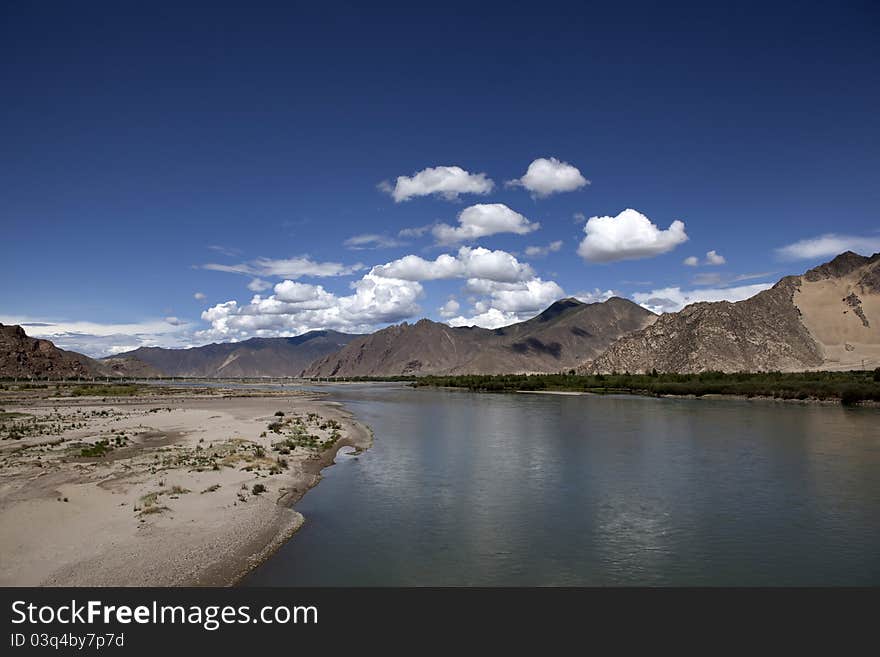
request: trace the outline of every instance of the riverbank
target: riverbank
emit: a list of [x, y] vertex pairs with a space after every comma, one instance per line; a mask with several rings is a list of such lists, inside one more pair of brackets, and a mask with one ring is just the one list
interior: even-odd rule
[[[620, 394], [627, 394], [645, 397], [656, 397], [668, 399], [679, 399], [730, 400], [771, 403], [830, 406], [840, 406], [840, 399], [794, 398], [788, 398], [768, 396], [753, 396], [729, 394], [714, 394], [710, 393], [701, 395], [687, 394], [667, 394], [659, 395], [643, 393], [636, 391], [627, 391]], [[555, 391], [521, 390], [514, 392], [521, 394], [576, 396], [604, 396], [613, 393], [601, 392]], [[880, 402], [868, 400], [858, 402], [858, 406], [873, 408], [880, 408]]]
[[558, 374], [426, 376], [412, 382], [415, 387], [426, 386], [457, 388], [485, 392], [560, 392], [606, 394], [631, 394], [662, 397], [699, 398], [703, 397], [752, 399], [765, 398], [806, 402], [829, 401], [845, 405], [873, 405], [880, 402], [880, 369], [872, 371], [782, 373], [778, 372], [737, 373], [707, 372], [695, 374], [679, 374], [667, 373], [592, 375]]
[[304, 522], [292, 505], [321, 480], [321, 472], [344, 446], [365, 450], [372, 442], [371, 432], [338, 404], [324, 400], [320, 394], [291, 391], [252, 391], [139, 386], [135, 389], [87, 388], [81, 396], [68, 396], [71, 390], [21, 388], [0, 392], [0, 556], [0, 585], [111, 586], [229, 585], [236, 582], [289, 539]]

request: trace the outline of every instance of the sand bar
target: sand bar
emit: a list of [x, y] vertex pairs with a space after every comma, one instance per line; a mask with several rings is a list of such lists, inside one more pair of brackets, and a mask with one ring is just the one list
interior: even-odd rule
[[58, 397], [67, 390], [7, 390], [0, 392], [0, 421], [6, 425], [0, 439], [0, 586], [119, 586], [231, 585], [272, 553], [303, 524], [303, 517], [291, 506], [320, 479], [321, 469], [331, 464], [340, 447], [369, 448], [372, 433], [340, 406], [313, 392], [140, 387], [135, 395], [120, 397]]

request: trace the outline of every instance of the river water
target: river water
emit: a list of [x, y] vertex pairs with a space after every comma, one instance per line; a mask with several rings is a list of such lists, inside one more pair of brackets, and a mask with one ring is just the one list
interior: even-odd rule
[[306, 525], [270, 559], [250, 575], [244, 585], [307, 586], [432, 585], [880, 585], [880, 410], [750, 401], [663, 399], [629, 396], [575, 396], [524, 394], [488, 394], [365, 383], [324, 388], [375, 431], [374, 447], [359, 456], [343, 455], [296, 507], [306, 516]]

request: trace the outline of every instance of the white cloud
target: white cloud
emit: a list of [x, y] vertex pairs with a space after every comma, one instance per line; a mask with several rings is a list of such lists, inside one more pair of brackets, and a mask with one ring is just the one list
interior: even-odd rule
[[247, 286], [248, 289], [254, 292], [260, 292], [270, 288], [272, 284], [260, 278], [253, 278]]
[[458, 313], [460, 309], [460, 305], [458, 301], [454, 298], [450, 298], [445, 304], [438, 309], [439, 314], [445, 318], [449, 318], [454, 317]]
[[522, 178], [506, 182], [507, 186], [521, 186], [531, 192], [533, 196], [539, 198], [548, 196], [555, 193], [573, 191], [590, 184], [576, 167], [553, 157], [535, 159], [529, 166]]
[[398, 176], [393, 187], [387, 180], [379, 184], [379, 189], [390, 194], [396, 202], [403, 202], [415, 197], [437, 195], [447, 200], [455, 200], [462, 194], [488, 194], [494, 187], [494, 182], [483, 173], [473, 174], [457, 166], [440, 166], [427, 168], [410, 176]]
[[491, 308], [482, 313], [476, 314], [470, 317], [460, 316], [449, 319], [446, 323], [453, 327], [476, 326], [483, 328], [492, 329], [504, 327], [521, 321], [518, 315], [508, 312], [504, 312], [494, 308]]
[[459, 226], [453, 227], [446, 224], [438, 224], [432, 228], [432, 232], [439, 245], [448, 245], [500, 233], [527, 234], [536, 230], [540, 227], [539, 223], [530, 221], [504, 204], [495, 203], [493, 204], [476, 204], [464, 209], [458, 216]]
[[421, 237], [432, 229], [435, 224], [428, 224], [423, 226], [401, 229], [398, 233], [398, 237], [409, 238], [416, 238]]
[[195, 292], [193, 296], [194, 300], [202, 301], [206, 299], [206, 295], [204, 293], [200, 292]]
[[172, 326], [180, 326], [186, 324], [186, 322], [174, 316], [169, 316], [164, 318], [164, 321], [168, 324]]
[[390, 248], [404, 245], [404, 243], [390, 236], [378, 234], [363, 234], [353, 236], [345, 240], [343, 245], [350, 250], [360, 250], [386, 248]]
[[509, 312], [533, 314], [544, 309], [565, 295], [564, 291], [555, 281], [544, 281], [538, 277], [513, 286], [497, 286], [491, 293], [491, 306], [500, 310]]
[[[372, 268], [370, 272], [352, 284], [353, 294], [341, 296], [328, 291], [322, 286], [289, 279], [276, 284], [271, 296], [256, 295], [244, 306], [233, 300], [215, 305], [202, 312], [202, 317], [211, 327], [194, 335], [197, 340], [238, 340], [254, 336], [267, 337], [300, 334], [309, 330], [324, 328], [350, 332], [370, 332], [382, 325], [410, 318], [421, 312], [417, 302], [423, 295], [422, 281], [467, 278], [467, 288], [483, 297], [474, 301], [474, 313], [487, 316], [486, 321], [492, 323], [506, 319], [518, 321], [529, 317], [565, 294], [555, 282], [537, 279], [531, 267], [507, 252], [464, 246], [454, 254], [443, 254], [432, 260], [410, 255]], [[442, 317], [454, 317], [461, 307], [458, 301], [451, 296], [439, 310]]]
[[655, 313], [676, 312], [690, 304], [703, 301], [739, 301], [749, 298], [762, 291], [771, 287], [772, 283], [760, 283], [751, 285], [725, 288], [705, 288], [697, 290], [683, 290], [679, 287], [671, 287], [653, 290], [645, 293], [633, 293], [632, 298], [639, 304]]
[[725, 257], [719, 254], [714, 250], [711, 250], [706, 253], [705, 259], [701, 262], [697, 256], [689, 256], [683, 260], [683, 265], [694, 267], [699, 266], [700, 264], [708, 266], [717, 266], [726, 264], [726, 260]]
[[579, 245], [578, 254], [586, 260], [594, 262], [608, 262], [620, 260], [648, 258], [668, 252], [688, 240], [683, 222], [676, 220], [665, 230], [661, 230], [644, 215], [634, 209], [626, 209], [615, 217], [609, 216], [594, 216], [589, 219], [584, 228], [586, 236]]
[[804, 239], [777, 249], [776, 252], [779, 257], [786, 260], [812, 259], [834, 257], [846, 251], [852, 251], [864, 255], [871, 255], [876, 252], [880, 251], [880, 236], [857, 236], [829, 233], [817, 237]]
[[350, 275], [365, 268], [360, 262], [350, 266], [332, 262], [318, 262], [305, 255], [286, 259], [274, 259], [262, 257], [249, 262], [230, 265], [211, 263], [202, 265], [203, 269], [248, 275], [255, 277], [274, 277], [295, 279], [303, 277], [330, 277]]
[[330, 329], [351, 332], [370, 332], [379, 325], [400, 321], [421, 312], [417, 301], [423, 294], [423, 287], [417, 282], [379, 277], [369, 273], [351, 285], [354, 293], [343, 296], [334, 295], [319, 285], [311, 285], [288, 280], [276, 285], [274, 294], [265, 298], [256, 295], [250, 303], [242, 306], [233, 300], [213, 306], [202, 313], [202, 319], [210, 323], [211, 328], [195, 333], [199, 340], [236, 340], [254, 336], [269, 337], [296, 335], [315, 329]]
[[486, 297], [476, 301], [473, 305], [473, 313], [470, 317], [462, 316], [453, 317], [447, 322], [452, 326], [479, 326], [485, 328], [496, 328], [529, 319], [556, 301], [565, 296], [564, 290], [554, 281], [545, 281], [537, 277], [532, 279], [516, 283], [505, 283], [476, 279], [469, 279], [465, 290]]
[[715, 250], [711, 250], [706, 253], [705, 265], [715, 266], [722, 265], [726, 264], [726, 260], [723, 255], [718, 254]]
[[534, 273], [529, 264], [521, 263], [511, 254], [502, 250], [491, 251], [482, 247], [461, 247], [456, 255], [442, 254], [432, 261], [413, 255], [409, 255], [394, 261], [374, 267], [371, 272], [378, 276], [414, 281], [466, 278], [477, 278], [503, 282], [521, 281], [532, 277]]
[[591, 291], [587, 290], [576, 293], [573, 296], [577, 299], [585, 303], [590, 303], [603, 302], [615, 296], [619, 296], [618, 293], [613, 290], [603, 290], [596, 288]]
[[580, 212], [576, 212], [573, 216], [573, 220], [575, 224], [577, 224], [584, 223], [587, 219], [586, 215], [584, 213]]
[[560, 240], [551, 243], [545, 246], [528, 246], [525, 250], [526, 256], [533, 257], [544, 257], [553, 252], [558, 252], [564, 243]]

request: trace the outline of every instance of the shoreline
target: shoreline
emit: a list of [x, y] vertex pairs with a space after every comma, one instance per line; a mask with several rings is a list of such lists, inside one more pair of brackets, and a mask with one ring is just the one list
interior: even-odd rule
[[21, 423], [26, 433], [0, 442], [0, 584], [8, 586], [233, 586], [275, 552], [303, 526], [304, 518], [294, 507], [304, 495], [321, 481], [323, 469], [334, 464], [340, 450], [348, 446], [361, 453], [372, 445], [373, 432], [341, 404], [313, 391], [247, 391], [212, 388], [173, 390], [144, 386], [131, 397], [52, 397], [50, 392], [0, 396], [0, 415]]
[[[804, 399], [776, 397], [765, 395], [755, 395], [751, 396], [745, 395], [710, 393], [700, 395], [690, 394], [677, 395], [673, 394], [645, 394], [633, 391], [627, 391], [600, 393], [585, 391], [566, 391], [560, 390], [556, 391], [540, 390], [518, 390], [510, 392], [517, 394], [538, 394], [572, 396], [587, 396], [604, 397], [612, 395], [661, 399], [673, 399], [696, 400], [705, 399], [712, 400], [745, 401], [783, 403], [790, 403], [803, 405], [842, 406], [840, 399], [826, 399], [810, 398]], [[850, 406], [850, 408], [880, 408], [880, 402], [864, 400]], [[462, 389], [451, 387], [450, 389]]]
[[293, 538], [306, 522], [306, 517], [294, 509], [295, 505], [311, 490], [321, 483], [323, 470], [336, 464], [336, 459], [343, 448], [350, 447], [354, 449], [354, 454], [360, 454], [373, 446], [374, 434], [370, 428], [356, 420], [353, 414], [340, 403], [327, 401], [323, 403], [337, 407], [339, 412], [348, 416], [358, 434], [358, 440], [350, 436], [339, 440], [332, 448], [323, 451], [317, 460], [310, 462], [306, 469], [314, 478], [313, 482], [300, 491], [287, 493], [278, 499], [277, 503], [294, 512], [297, 517], [295, 523], [289, 527], [282, 527], [257, 555], [249, 557], [246, 566], [231, 574], [221, 586], [237, 586], [253, 571], [274, 555], [285, 543]]

